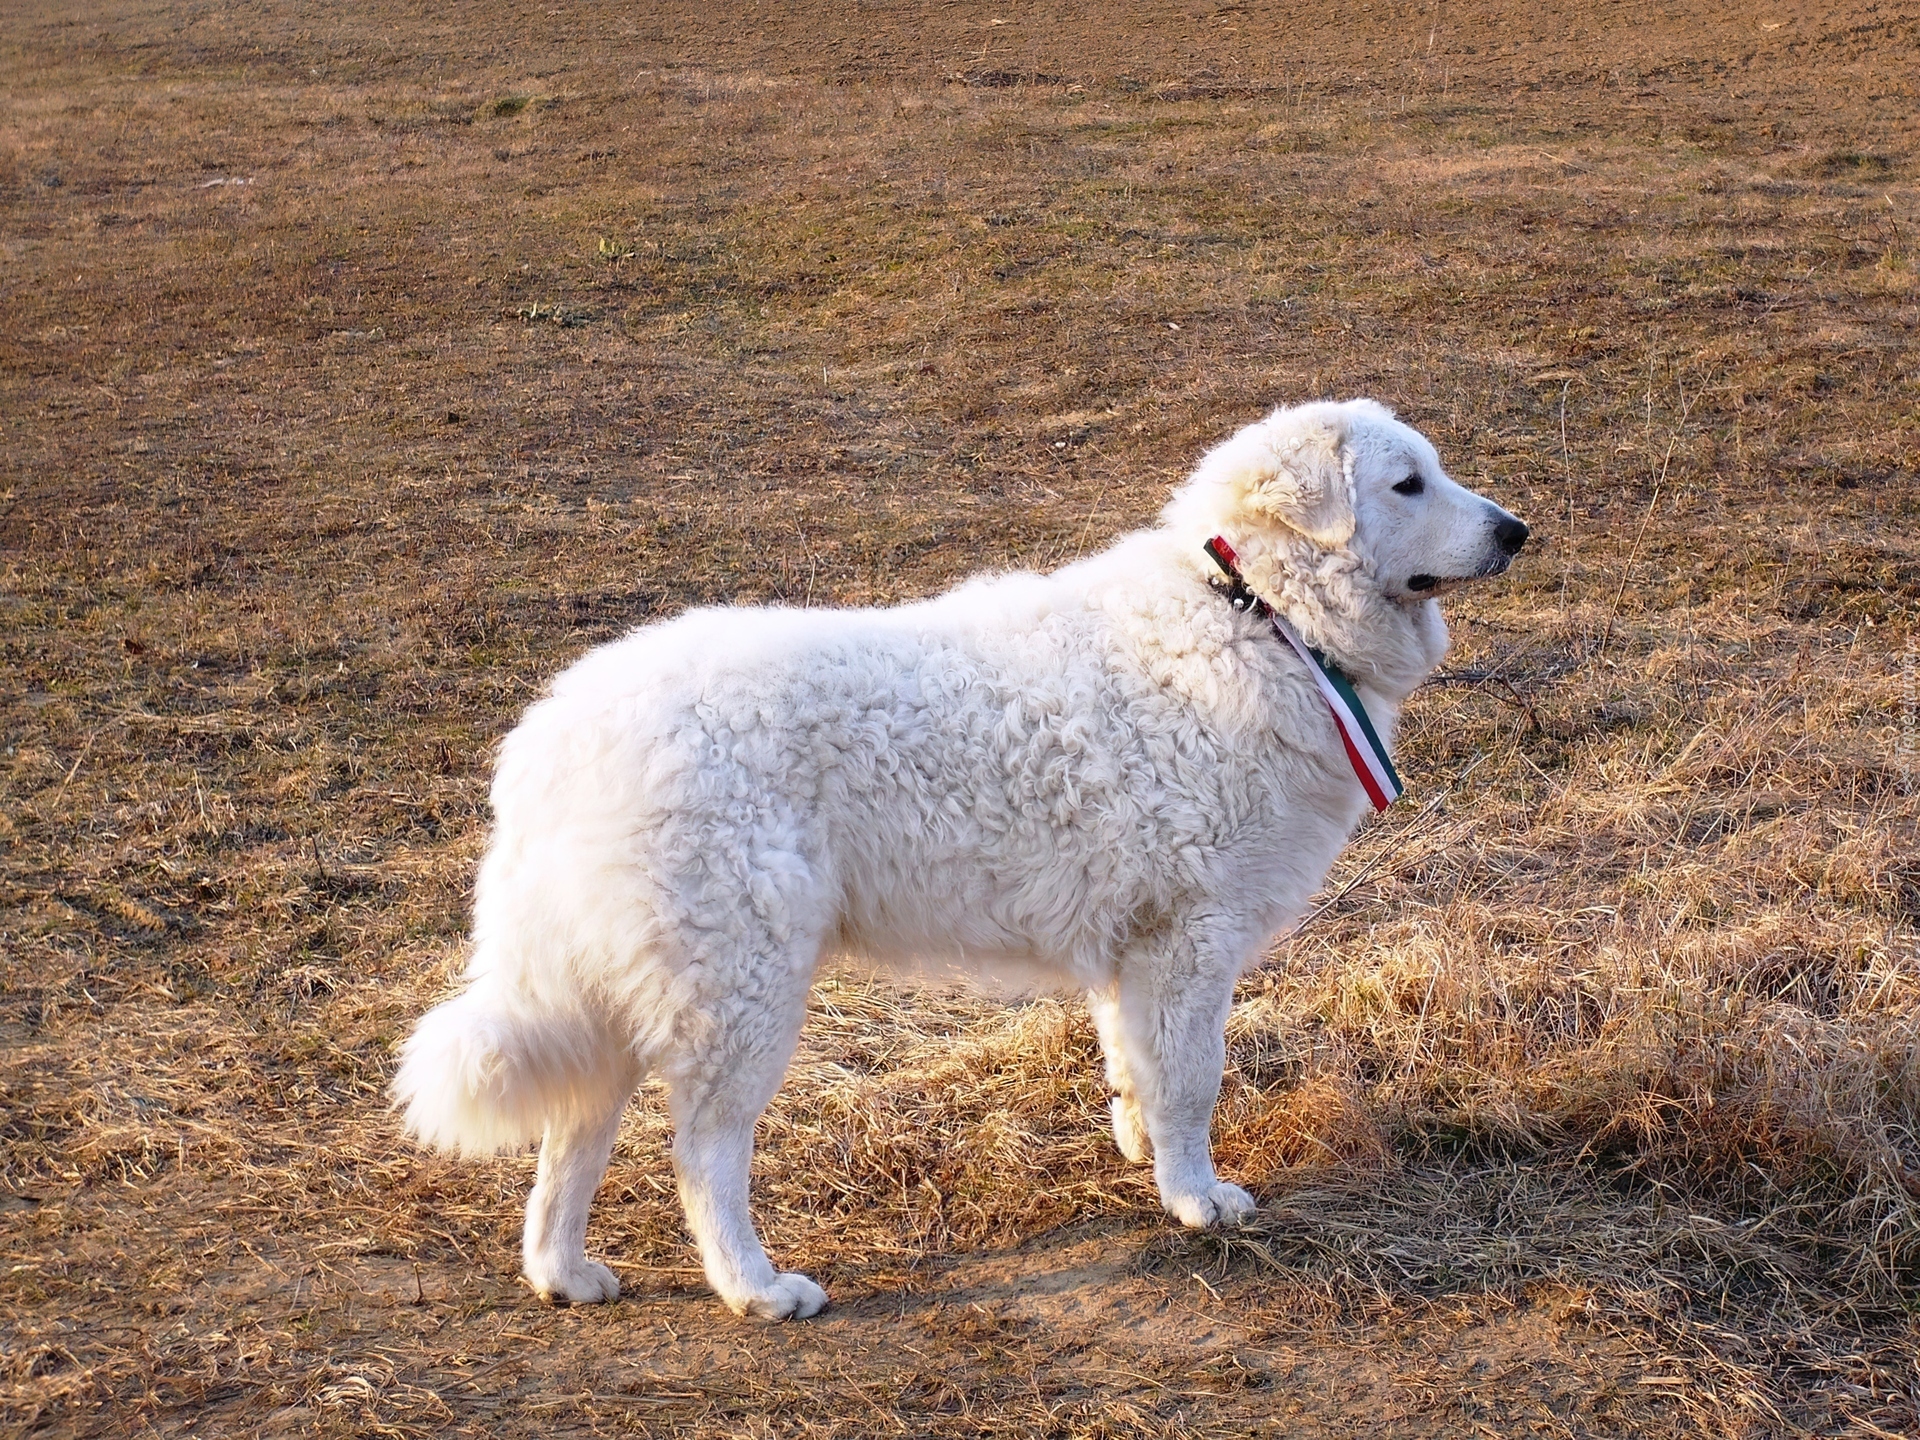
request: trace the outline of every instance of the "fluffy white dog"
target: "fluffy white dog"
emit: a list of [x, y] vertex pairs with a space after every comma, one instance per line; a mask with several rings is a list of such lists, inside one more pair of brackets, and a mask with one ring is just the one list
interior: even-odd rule
[[1106, 1056], [1116, 1143], [1131, 1160], [1151, 1160], [1164, 1207], [1188, 1226], [1244, 1223], [1255, 1202], [1214, 1172], [1208, 1138], [1234, 981], [1319, 887], [1367, 797], [1313, 669], [1239, 588], [1232, 603], [1204, 546], [1222, 536], [1252, 592], [1347, 677], [1385, 746], [1402, 703], [1442, 658], [1448, 635], [1432, 595], [1454, 582], [1503, 572], [1528, 535], [1525, 524], [1446, 477], [1433, 446], [1376, 403], [1283, 408], [1212, 450], [1153, 527], [1050, 575], [979, 578], [935, 599], [887, 610], [705, 609], [638, 630], [567, 669], [503, 743], [492, 793], [496, 829], [479, 877], [467, 988], [426, 1015], [406, 1044], [392, 1091], [412, 1135], [467, 1154], [542, 1142], [524, 1229], [524, 1274], [555, 1303], [614, 1299], [616, 1276], [585, 1254], [586, 1220], [627, 1099], [650, 1070], [667, 1082], [679, 1192], [711, 1285], [734, 1311], [770, 1320], [813, 1315], [827, 1298], [809, 1278], [770, 1265], [748, 1211], [748, 1174], [755, 1122], [783, 1080], [821, 957], [840, 953], [923, 969], [930, 961], [1087, 993]]

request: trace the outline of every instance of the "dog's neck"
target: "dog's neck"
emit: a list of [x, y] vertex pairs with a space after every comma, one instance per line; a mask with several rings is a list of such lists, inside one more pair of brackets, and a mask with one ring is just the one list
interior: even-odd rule
[[[1270, 533], [1228, 537], [1237, 550], [1240, 570], [1252, 590], [1274, 608], [1308, 644], [1323, 652], [1356, 682], [1398, 705], [1436, 668], [1446, 651], [1449, 637], [1437, 604], [1429, 599], [1409, 606], [1387, 598], [1364, 559], [1350, 551], [1325, 549], [1304, 538]], [[1190, 544], [1196, 569], [1204, 584], [1212, 564], [1202, 549], [1206, 536]]]

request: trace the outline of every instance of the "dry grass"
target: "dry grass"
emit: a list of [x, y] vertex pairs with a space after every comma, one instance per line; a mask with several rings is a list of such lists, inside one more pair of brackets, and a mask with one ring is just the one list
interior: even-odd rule
[[[1642, 18], [1518, 8], [1328, 20], [1227, 8], [991, 19], [938, 7], [728, 25], [697, 9], [526, 15], [319, 5], [293, 17], [46, 6], [6, 17], [0, 217], [9, 326], [0, 337], [0, 795], [0, 1317], [9, 1423], [44, 1433], [1438, 1434], [1901, 1434], [1920, 1426], [1920, 813], [1916, 777], [1916, 267], [1909, 15]], [[527, 1159], [456, 1166], [400, 1145], [382, 1108], [394, 1042], [456, 966], [491, 745], [545, 678], [593, 641], [695, 602], [890, 602], [987, 565], [1053, 565], [1144, 519], [1201, 446], [1277, 399], [1327, 392], [1383, 395], [1542, 536], [1517, 578], [1459, 600], [1452, 667], [1408, 715], [1409, 802], [1359, 836], [1309, 924], [1245, 984], [1216, 1138], [1224, 1166], [1266, 1201], [1257, 1230], [1228, 1240], [1169, 1235], [1106, 1140], [1094, 1040], [1079, 1008], [824, 984], [799, 1068], [765, 1125], [756, 1199], [779, 1254], [835, 1287], [830, 1318], [774, 1336], [738, 1332], [702, 1297], [670, 1194], [658, 1104], [636, 1106], [595, 1222], [632, 1299], [592, 1313], [538, 1310], [510, 1282]]]

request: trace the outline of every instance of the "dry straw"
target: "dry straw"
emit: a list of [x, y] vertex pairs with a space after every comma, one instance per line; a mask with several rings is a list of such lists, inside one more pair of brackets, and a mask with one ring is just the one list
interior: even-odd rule
[[[0, 708], [0, 1327], [6, 1423], [51, 1433], [318, 1433], [1353, 1434], [1366, 1395], [1382, 1433], [1913, 1433], [1920, 1428], [1920, 812], [1914, 756], [1915, 597], [1910, 139], [1877, 103], [1876, 56], [1912, 48], [1862, 31], [1775, 55], [1744, 20], [1637, 18], [1591, 75], [1508, 15], [1522, 58], [1421, 21], [1425, 59], [1348, 11], [1287, 21], [1227, 6], [1253, 54], [1320, 56], [1299, 74], [1141, 59], [1147, 27], [1053, 19], [988, 69], [959, 6], [887, 36], [926, 70], [860, 80], [805, 22], [696, 26], [702, 69], [666, 5], [655, 40], [475, 15], [411, 49], [343, 14], [39, 28], [8, 52], [6, 440], [0, 447]], [[398, 1037], [457, 971], [492, 744], [553, 671], [597, 639], [696, 602], [879, 603], [924, 593], [983, 565], [1053, 564], [1150, 515], [1182, 465], [1264, 404], [1328, 390], [1389, 396], [1472, 482], [1535, 522], [1540, 546], [1511, 579], [1459, 599], [1453, 668], [1410, 705], [1399, 755], [1409, 800], [1361, 832], [1306, 923], [1242, 987], [1215, 1137], [1223, 1167], [1264, 1201], [1244, 1236], [1177, 1236], [1106, 1138], [1096, 1045], [1080, 1006], [823, 981], [795, 1073], [763, 1126], [755, 1196], [777, 1253], [835, 1288], [840, 1320], [747, 1340], [703, 1298], [673, 1202], [657, 1095], [632, 1110], [591, 1235], [633, 1298], [605, 1311], [537, 1311], [510, 1283], [529, 1156], [457, 1165], [405, 1147], [382, 1098]], [[1448, 1366], [1446, 1346], [1522, 1334], [1535, 1317], [1559, 1388]], [[1662, 57], [1668, 42], [1741, 78], [1693, 92]], [[1075, 1309], [1031, 1309], [1091, 1250]]]

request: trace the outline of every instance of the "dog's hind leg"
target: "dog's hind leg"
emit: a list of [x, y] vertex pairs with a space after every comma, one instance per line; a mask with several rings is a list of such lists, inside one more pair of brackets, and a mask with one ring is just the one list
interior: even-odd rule
[[617, 1298], [620, 1284], [611, 1269], [586, 1257], [585, 1238], [591, 1200], [605, 1174], [625, 1103], [640, 1079], [637, 1067], [627, 1072], [624, 1083], [550, 1118], [542, 1139], [534, 1187], [528, 1201], [523, 1234], [523, 1272], [536, 1293], [556, 1304], [593, 1303]]
[[1195, 926], [1159, 935], [1123, 960], [1117, 1009], [1121, 1041], [1153, 1153], [1156, 1183], [1165, 1208], [1185, 1225], [1197, 1227], [1245, 1224], [1258, 1208], [1244, 1189], [1219, 1179], [1212, 1164], [1209, 1129], [1222, 1078], [1225, 1058], [1224, 1027], [1239, 966]]
[[1150, 1158], [1150, 1142], [1127, 1053], [1121, 1017], [1118, 989], [1116, 985], [1088, 992], [1088, 1005], [1102, 1045], [1107, 1079], [1114, 1092], [1110, 1102], [1114, 1139], [1121, 1153], [1130, 1161], [1142, 1164]]
[[536, 1183], [529, 1198], [523, 1237], [524, 1273], [538, 1294], [559, 1304], [612, 1300], [619, 1290], [611, 1270], [587, 1260], [584, 1247], [588, 1209], [604, 1174], [622, 1108], [638, 1083], [640, 1068], [632, 1053], [594, 1021], [535, 1002], [514, 983], [490, 971], [424, 1016], [405, 1046], [392, 1089], [410, 1132], [439, 1147], [481, 1153], [520, 1146], [541, 1137]]
[[807, 977], [812, 964], [791, 965], [782, 957], [761, 974], [745, 994], [728, 997], [692, 1049], [671, 1062], [665, 1071], [674, 1126], [673, 1159], [685, 1214], [700, 1251], [706, 1275], [717, 1294], [735, 1313], [771, 1321], [810, 1317], [826, 1305], [827, 1294], [804, 1274], [775, 1272], [758, 1237], [749, 1210], [749, 1172], [755, 1124], [779, 1086], [797, 1041], [804, 1014]]

